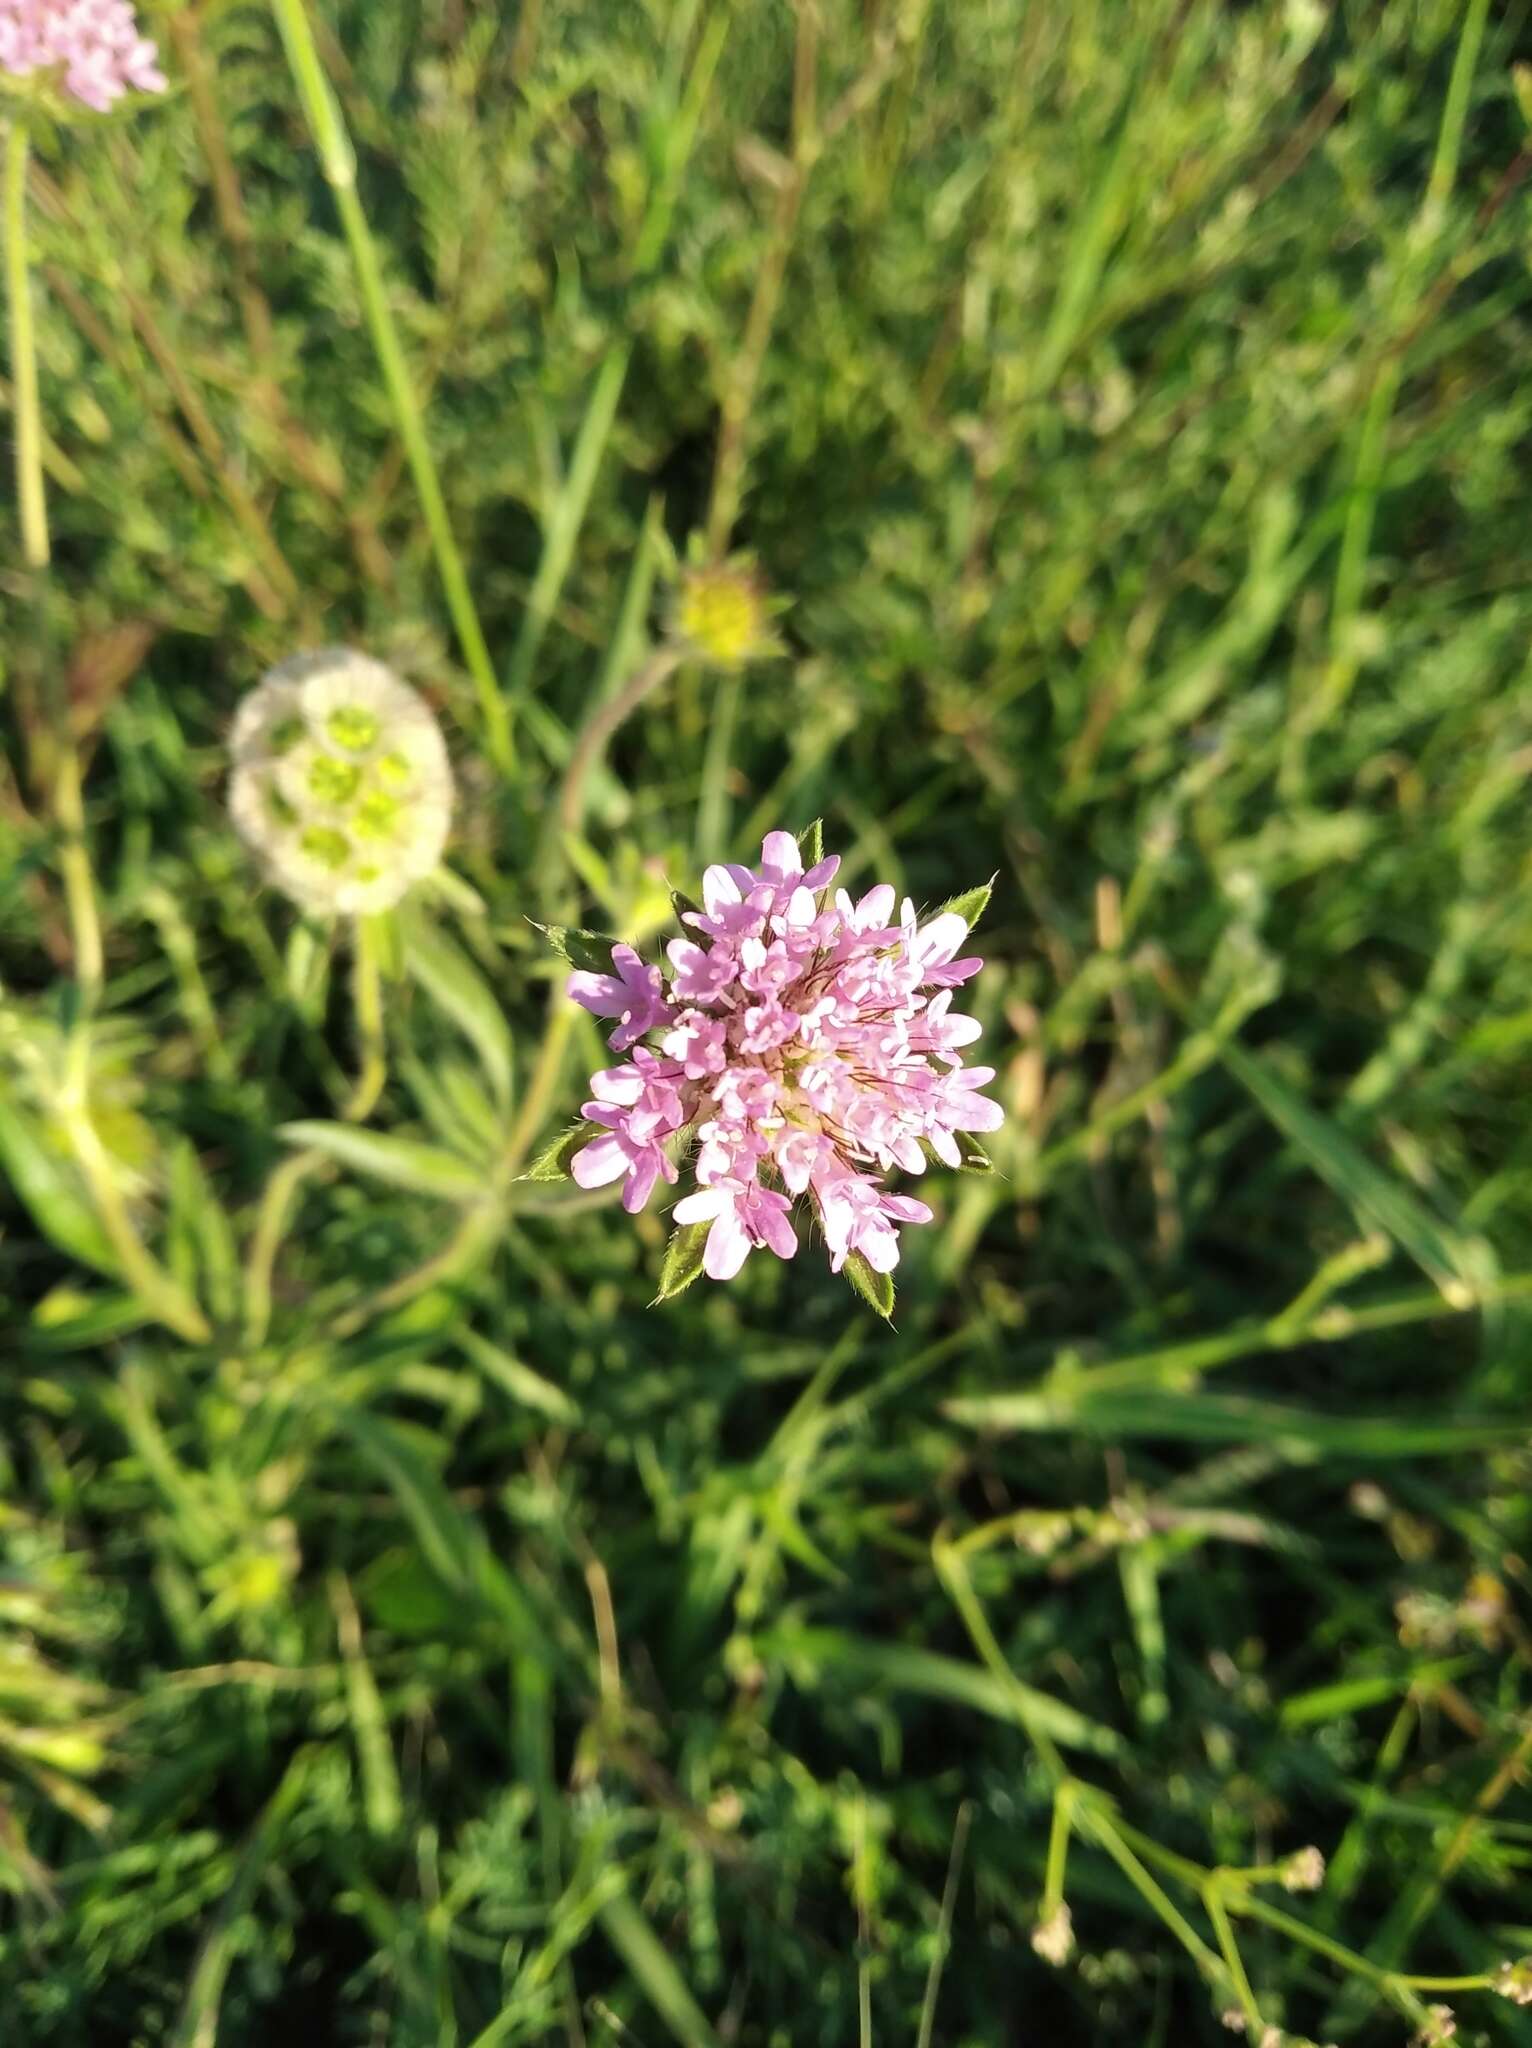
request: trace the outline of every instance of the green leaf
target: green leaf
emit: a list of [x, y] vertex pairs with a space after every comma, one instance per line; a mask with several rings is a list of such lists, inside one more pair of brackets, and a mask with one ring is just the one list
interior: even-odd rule
[[304, 1120], [279, 1126], [277, 1135], [289, 1144], [317, 1149], [328, 1157], [367, 1176], [404, 1189], [458, 1203], [469, 1203], [484, 1193], [483, 1173], [449, 1151], [417, 1141], [331, 1122]]
[[982, 1143], [969, 1132], [956, 1132], [955, 1139], [961, 1156], [960, 1171], [989, 1176], [995, 1172], [994, 1164]]
[[207, 1176], [194, 1147], [183, 1137], [170, 1148], [166, 1178], [168, 1198], [167, 1229], [167, 1263], [190, 1293], [203, 1292], [216, 1317], [227, 1319], [235, 1314], [239, 1291], [239, 1260], [234, 1227]]
[[980, 921], [990, 901], [996, 877], [991, 876], [990, 881], [951, 898], [941, 905], [939, 914], [954, 913], [963, 918], [970, 930]]
[[532, 1408], [561, 1423], [578, 1423], [582, 1411], [564, 1390], [500, 1348], [472, 1331], [458, 1332], [457, 1343], [490, 1381], [519, 1405]]
[[408, 972], [435, 1005], [456, 1025], [476, 1051], [500, 1110], [509, 1105], [512, 1088], [513, 1056], [512, 1040], [501, 1007], [482, 976], [463, 951], [419, 920], [414, 923], [405, 940], [405, 962]]
[[1106, 1392], [1074, 1398], [1066, 1391], [1041, 1390], [962, 1397], [943, 1403], [943, 1413], [962, 1424], [987, 1430], [1077, 1434], [1106, 1442], [1144, 1438], [1188, 1442], [1265, 1444], [1297, 1462], [1326, 1455], [1383, 1460], [1444, 1457], [1486, 1450], [1525, 1439], [1526, 1425], [1514, 1417], [1451, 1417], [1430, 1414], [1334, 1415], [1251, 1398], [1192, 1392]]
[[367, 1461], [385, 1481], [414, 1532], [421, 1554], [450, 1593], [479, 1607], [501, 1627], [508, 1644], [549, 1664], [553, 1652], [539, 1617], [515, 1579], [497, 1560], [480, 1525], [460, 1507], [442, 1480], [405, 1430], [354, 1410], [343, 1417], [341, 1425]]
[[580, 928], [541, 924], [534, 920], [528, 921], [547, 938], [557, 952], [576, 970], [607, 974], [613, 973], [612, 951], [614, 947], [624, 942], [612, 936]]
[[518, 1181], [557, 1182], [571, 1178], [571, 1161], [574, 1154], [583, 1148], [584, 1144], [600, 1134], [596, 1126], [582, 1121], [567, 1128], [536, 1156], [527, 1169], [517, 1177]]
[[683, 922], [687, 914], [701, 915], [703, 905], [678, 890], [671, 889], [670, 898], [677, 920]]
[[895, 1302], [895, 1289], [891, 1275], [877, 1272], [860, 1253], [851, 1252], [845, 1260], [842, 1271], [854, 1290], [885, 1320], [891, 1321]]
[[38, 1123], [29, 1114], [13, 1104], [0, 1103], [0, 1168], [44, 1237], [69, 1258], [115, 1279], [121, 1275], [117, 1258], [86, 1197], [67, 1156], [48, 1143]]
[[675, 1227], [665, 1252], [655, 1304], [673, 1299], [693, 1283], [702, 1272], [705, 1243], [712, 1223], [705, 1220]]
[[462, 1633], [465, 1611], [461, 1601], [450, 1594], [417, 1548], [385, 1551], [357, 1582], [360, 1602], [370, 1617], [384, 1628], [405, 1636], [445, 1638]]
[[599, 1908], [602, 1927], [653, 2009], [682, 2048], [719, 2048], [718, 2038], [692, 1996], [670, 1954], [628, 1893], [622, 1890]]
[[397, 1060], [397, 1071], [434, 1138], [466, 1161], [481, 1162], [487, 1169], [504, 1145], [503, 1119], [481, 1083], [481, 1068], [457, 1060], [434, 1058], [430, 1065], [411, 1055]]
[[818, 864], [824, 859], [823, 834], [823, 820], [817, 817], [813, 822], [797, 835], [797, 845], [806, 871]]
[[983, 1666], [904, 1643], [877, 1641], [832, 1628], [803, 1628], [789, 1624], [754, 1637], [754, 1648], [764, 1661], [782, 1661], [796, 1680], [813, 1684], [823, 1675], [841, 1680], [854, 1689], [878, 1689], [910, 1693], [973, 1709], [1010, 1725], [1033, 1726], [1062, 1746], [1106, 1756], [1122, 1756], [1126, 1749], [1120, 1734], [1068, 1704], [1013, 1677], [1008, 1683]]
[[1377, 1167], [1336, 1123], [1316, 1112], [1280, 1079], [1269, 1063], [1232, 1041], [1221, 1048], [1220, 1057], [1228, 1069], [1320, 1176], [1368, 1224], [1383, 1231], [1419, 1264], [1452, 1307], [1461, 1309], [1484, 1297], [1495, 1281], [1495, 1262], [1489, 1246], [1438, 1221], [1412, 1191]]

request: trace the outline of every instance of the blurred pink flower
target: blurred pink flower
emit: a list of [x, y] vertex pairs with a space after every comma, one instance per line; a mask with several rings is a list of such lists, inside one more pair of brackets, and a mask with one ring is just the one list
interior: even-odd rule
[[144, 92], [162, 92], [168, 83], [158, 67], [155, 44], [139, 32], [134, 10], [127, 0], [0, 0], [0, 68], [20, 78], [62, 67], [65, 90], [94, 111], [107, 111], [129, 88]]
[[[962, 1050], [980, 1035], [977, 1021], [952, 1010], [953, 989], [980, 970], [978, 957], [956, 958], [969, 930], [965, 917], [950, 909], [922, 922], [907, 900], [894, 923], [895, 891], [880, 884], [854, 904], [844, 890], [828, 895], [839, 859], [822, 859], [806, 873], [793, 835], [775, 831], [764, 840], [760, 868], [714, 865], [704, 877], [702, 910], [684, 913], [703, 943], [684, 938], [668, 945], [669, 978], [624, 944], [613, 948], [613, 975], [580, 971], [570, 976], [569, 992], [591, 1012], [619, 1020], [609, 1042], [631, 1060], [595, 1076], [583, 1116], [604, 1132], [573, 1156], [571, 1171], [582, 1187], [624, 1180], [624, 1204], [641, 1209], [659, 1178], [676, 1182], [676, 1138], [696, 1137], [695, 1188], [675, 1205], [678, 1224], [709, 1224], [702, 1263], [711, 1278], [730, 1278], [757, 1247], [789, 1259], [797, 1250], [790, 1197], [807, 1196], [836, 1272], [853, 1253], [882, 1275], [899, 1261], [898, 1225], [930, 1221], [930, 1207], [884, 1185], [891, 1169], [923, 1173], [931, 1155], [954, 1167], [964, 1162], [958, 1134], [998, 1128], [1002, 1109], [979, 1091], [994, 1075], [989, 1067], [964, 1067]], [[639, 1041], [660, 1033], [658, 1052]]]

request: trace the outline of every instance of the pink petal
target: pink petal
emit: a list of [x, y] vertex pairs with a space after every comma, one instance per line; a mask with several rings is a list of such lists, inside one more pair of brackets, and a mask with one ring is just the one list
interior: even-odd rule
[[598, 1139], [575, 1154], [570, 1164], [571, 1175], [581, 1188], [593, 1189], [613, 1182], [626, 1173], [628, 1164], [627, 1156], [617, 1138], [608, 1136]]
[[719, 1211], [711, 1229], [704, 1250], [704, 1269], [714, 1280], [728, 1280], [738, 1273], [750, 1251], [750, 1241], [738, 1219], [734, 1206], [730, 1204]]
[[767, 834], [763, 840], [760, 866], [776, 870], [785, 878], [797, 877], [803, 873], [801, 858], [795, 837], [790, 832], [776, 831]]

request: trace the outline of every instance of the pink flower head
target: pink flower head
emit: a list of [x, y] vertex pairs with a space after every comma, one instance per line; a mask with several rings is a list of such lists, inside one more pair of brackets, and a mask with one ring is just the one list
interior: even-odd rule
[[64, 90], [95, 111], [106, 111], [130, 89], [146, 92], [164, 92], [167, 82], [158, 67], [155, 44], [140, 34], [130, 0], [0, 0], [0, 69], [20, 78], [61, 69]]
[[[981, 1033], [977, 1021], [953, 1010], [953, 990], [983, 965], [977, 957], [958, 958], [969, 923], [952, 909], [922, 920], [884, 883], [856, 899], [829, 888], [840, 863], [834, 856], [805, 867], [791, 834], [767, 834], [758, 868], [717, 864], [704, 875], [702, 910], [684, 915], [697, 936], [668, 944], [668, 976], [624, 945], [613, 947], [613, 975], [577, 971], [569, 990], [588, 1010], [617, 1021], [609, 1042], [630, 1059], [595, 1076], [583, 1116], [601, 1131], [573, 1157], [573, 1177], [586, 1188], [621, 1181], [627, 1208], [641, 1208], [659, 1178], [675, 1183], [680, 1146], [695, 1135], [694, 1188], [674, 1206], [678, 1225], [708, 1224], [702, 1264], [713, 1279], [732, 1278], [755, 1248], [789, 1259], [797, 1250], [792, 1198], [807, 1198], [837, 1272], [853, 1254], [880, 1275], [899, 1261], [898, 1226], [930, 1221], [930, 1207], [886, 1187], [888, 1171], [924, 1172], [931, 1157], [956, 1167], [975, 1149], [957, 1136], [999, 1127], [1003, 1111], [980, 1091], [994, 1070], [965, 1067], [962, 1053]], [[659, 1033], [659, 1052], [640, 1042]]]

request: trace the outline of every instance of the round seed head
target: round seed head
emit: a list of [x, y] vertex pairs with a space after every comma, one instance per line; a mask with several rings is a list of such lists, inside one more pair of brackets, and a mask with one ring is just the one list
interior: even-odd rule
[[230, 812], [236, 827], [262, 860], [272, 881], [302, 907], [324, 914], [362, 914], [387, 909], [438, 863], [450, 824], [453, 782], [440, 726], [421, 697], [387, 668], [354, 650], [336, 648], [295, 656], [271, 670], [240, 706], [231, 735]]

